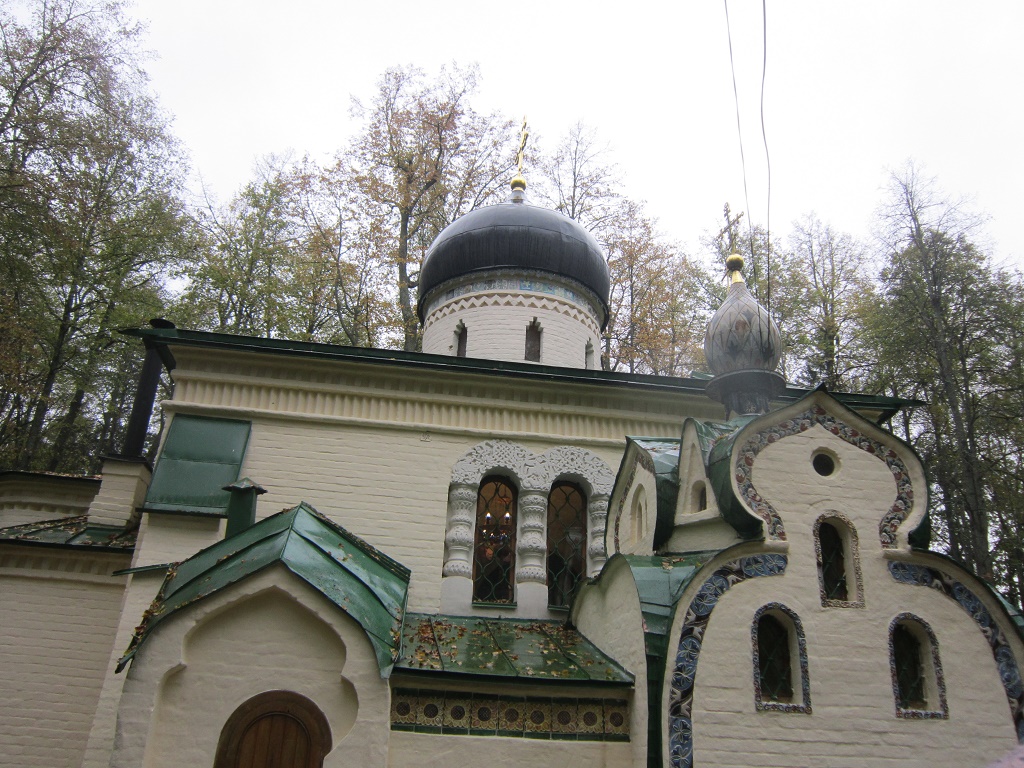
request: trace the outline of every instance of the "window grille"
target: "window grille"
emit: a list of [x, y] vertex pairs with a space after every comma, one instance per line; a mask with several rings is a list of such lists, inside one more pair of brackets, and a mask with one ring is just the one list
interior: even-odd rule
[[834, 524], [822, 521], [818, 531], [822, 562], [822, 586], [827, 599], [843, 601], [848, 601], [848, 592], [844, 546], [843, 536]]
[[474, 576], [473, 601], [481, 603], [510, 603], [514, 602], [513, 579], [515, 563], [517, 494], [509, 479], [495, 476], [484, 478], [478, 492], [476, 529], [474, 553]]
[[564, 482], [555, 484], [549, 493], [547, 523], [547, 566], [548, 602], [550, 607], [568, 607], [576, 587], [586, 572], [586, 528], [587, 500], [583, 491], [577, 484]]
[[758, 668], [761, 696], [762, 700], [787, 703], [792, 701], [793, 695], [792, 670], [789, 631], [786, 626], [777, 618], [769, 614], [763, 614], [759, 619], [757, 628]]
[[892, 645], [899, 707], [903, 709], [926, 710], [927, 706], [925, 691], [925, 678], [922, 664], [923, 660], [922, 644], [913, 631], [905, 624], [901, 623], [894, 627], [892, 635]]

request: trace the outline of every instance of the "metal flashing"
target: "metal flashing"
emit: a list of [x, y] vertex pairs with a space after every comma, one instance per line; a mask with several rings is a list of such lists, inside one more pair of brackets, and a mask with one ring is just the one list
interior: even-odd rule
[[111, 552], [130, 553], [134, 549], [137, 532], [135, 528], [127, 529], [114, 526], [102, 526], [88, 523], [88, 515], [76, 516], [17, 525], [0, 529], [0, 543], [4, 543], [94, 550]]
[[457, 676], [461, 679], [482, 678], [490, 680], [511, 678], [521, 682], [558, 682], [579, 684], [632, 685], [634, 676], [601, 651], [574, 628], [566, 624], [552, 621], [408, 614], [403, 632], [402, 654], [395, 669], [403, 673], [425, 673]]

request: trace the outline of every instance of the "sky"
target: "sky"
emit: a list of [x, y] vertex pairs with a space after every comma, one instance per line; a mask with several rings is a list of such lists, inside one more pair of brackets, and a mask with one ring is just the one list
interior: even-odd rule
[[[532, 135], [549, 148], [578, 121], [594, 128], [622, 176], [626, 195], [646, 202], [661, 231], [695, 253], [703, 234], [721, 227], [723, 203], [749, 212], [754, 222], [786, 234], [795, 220], [812, 212], [835, 228], [871, 243], [890, 174], [913, 162], [947, 194], [986, 219], [981, 240], [997, 264], [1024, 269], [1024, 228], [1018, 224], [1024, 165], [1024, 45], [1024, 3], [1014, 0], [835, 1], [766, 0], [767, 27], [762, 27], [762, 2], [733, 0], [728, 5], [746, 172], [745, 195], [724, 3], [710, 0], [616, 3], [605, 0], [497, 3], [324, 0], [137, 0], [133, 13], [149, 25], [146, 44], [157, 56], [147, 65], [152, 87], [191, 157], [193, 180], [224, 202], [251, 178], [256, 159], [271, 153], [326, 160], [358, 130], [350, 115], [351, 97], [370, 100], [381, 72], [396, 65], [415, 65], [433, 74], [446, 64], [479, 64], [482, 84], [472, 104], [480, 111], [497, 110], [517, 120], [528, 115]], [[761, 132], [760, 109], [764, 32], [768, 41], [764, 99], [765, 150]]]

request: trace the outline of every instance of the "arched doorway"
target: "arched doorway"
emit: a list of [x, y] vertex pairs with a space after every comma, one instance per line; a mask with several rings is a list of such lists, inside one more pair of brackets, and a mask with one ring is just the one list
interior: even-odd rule
[[331, 737], [329, 725], [321, 710], [309, 699], [290, 691], [270, 691], [255, 696], [244, 703], [230, 716], [221, 732], [214, 768], [321, 768], [324, 758], [331, 748]]

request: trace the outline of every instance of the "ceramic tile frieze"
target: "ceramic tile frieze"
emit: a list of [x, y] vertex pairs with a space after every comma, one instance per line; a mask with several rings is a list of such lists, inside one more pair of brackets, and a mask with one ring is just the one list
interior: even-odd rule
[[[889, 573], [897, 582], [933, 588], [956, 602], [975, 621], [990, 647], [1005, 691], [1019, 742], [1024, 744], [1024, 688], [1018, 664], [1003, 632], [979, 597], [965, 585], [944, 572], [923, 565], [901, 562], [889, 562]], [[938, 646], [933, 641], [933, 649]]]
[[558, 740], [609, 741], [629, 741], [628, 702], [623, 699], [497, 696], [493, 694], [444, 691], [428, 689], [395, 689], [392, 693], [391, 730], [453, 735], [490, 735], [507, 737]]
[[715, 570], [698, 589], [685, 613], [670, 684], [668, 721], [669, 731], [669, 761], [672, 768], [693, 768], [692, 708], [695, 679], [702, 640], [713, 610], [721, 596], [734, 585], [751, 578], [780, 575], [784, 573], [788, 562], [786, 555], [768, 553], [741, 558], [724, 564]]
[[752, 482], [752, 470], [755, 458], [766, 447], [788, 436], [802, 432], [818, 425], [852, 445], [871, 454], [884, 462], [893, 475], [897, 488], [896, 500], [879, 524], [880, 541], [884, 548], [894, 548], [896, 544], [896, 531], [909, 514], [913, 500], [913, 488], [907, 468], [895, 451], [836, 418], [820, 406], [814, 405], [806, 411], [755, 433], [737, 450], [734, 477], [740, 496], [765, 523], [768, 538], [785, 541], [786, 535], [782, 519], [772, 505], [758, 494]]

